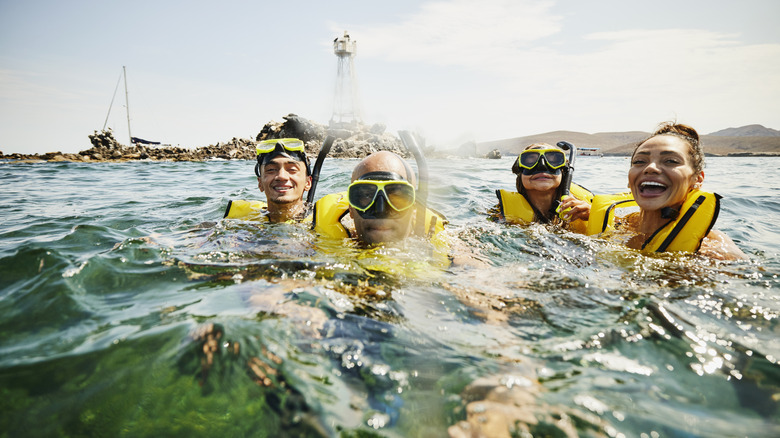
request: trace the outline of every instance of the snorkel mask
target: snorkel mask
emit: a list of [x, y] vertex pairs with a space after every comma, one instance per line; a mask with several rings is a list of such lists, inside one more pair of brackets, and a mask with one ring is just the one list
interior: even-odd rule
[[354, 208], [363, 219], [383, 219], [399, 215], [413, 206], [416, 199], [416, 192], [414, 186], [397, 173], [385, 171], [376, 171], [364, 174], [357, 180], [351, 183], [347, 191], [349, 205]]
[[518, 158], [513, 168], [514, 173], [528, 176], [540, 173], [545, 173], [553, 175], [559, 175], [567, 164], [567, 160], [563, 151], [559, 149], [551, 148], [549, 149], [529, 149], [522, 152]]
[[257, 177], [261, 177], [261, 166], [265, 166], [273, 159], [278, 156], [286, 157], [296, 161], [302, 161], [305, 165], [307, 177], [311, 175], [311, 171], [308, 158], [306, 154], [303, 141], [293, 138], [284, 138], [282, 139], [271, 139], [262, 141], [256, 146], [257, 158], [257, 163], [255, 167], [255, 173]]

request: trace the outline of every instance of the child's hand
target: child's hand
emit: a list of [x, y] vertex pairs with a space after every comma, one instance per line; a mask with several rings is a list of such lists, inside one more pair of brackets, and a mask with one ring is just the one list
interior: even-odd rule
[[572, 196], [562, 196], [561, 202], [556, 210], [559, 214], [560, 218], [566, 221], [571, 221], [579, 219], [586, 221], [589, 219], [591, 204], [585, 201], [576, 198]]

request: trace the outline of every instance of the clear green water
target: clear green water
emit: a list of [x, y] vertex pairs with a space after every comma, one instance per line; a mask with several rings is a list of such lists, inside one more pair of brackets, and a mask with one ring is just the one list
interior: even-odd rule
[[[739, 436], [780, 436], [780, 330], [778, 323], [780, 284], [780, 184], [777, 159], [709, 158], [705, 188], [725, 195], [717, 228], [729, 234], [752, 260], [718, 264], [694, 257], [648, 257], [586, 237], [532, 227], [505, 226], [487, 221], [485, 212], [496, 203], [494, 189], [514, 187], [510, 160], [431, 160], [431, 205], [449, 218], [452, 244], [483, 262], [483, 266], [436, 267], [425, 242], [409, 241], [405, 251], [364, 251], [317, 239], [307, 229], [291, 225], [266, 226], [220, 219], [229, 199], [261, 199], [250, 162], [88, 164], [0, 164], [0, 436], [447, 436], [449, 427], [466, 418], [466, 406], [489, 413], [498, 409], [483, 400], [505, 390], [529, 396], [523, 408], [532, 415], [531, 432], [536, 436], [562, 436], [567, 429], [583, 436]], [[623, 191], [626, 181], [627, 159], [580, 157], [574, 180], [599, 194]], [[318, 188], [319, 196], [345, 188], [355, 160], [328, 160]], [[211, 366], [203, 367], [202, 344], [189, 333], [210, 323], [223, 332]]]

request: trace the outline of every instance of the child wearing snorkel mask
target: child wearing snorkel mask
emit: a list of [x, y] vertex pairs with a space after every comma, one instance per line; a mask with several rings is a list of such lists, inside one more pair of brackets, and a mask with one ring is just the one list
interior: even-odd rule
[[497, 190], [499, 218], [511, 223], [529, 223], [533, 222], [552, 223], [560, 223], [569, 230], [583, 233], [590, 213], [590, 202], [593, 195], [587, 190], [575, 184], [571, 184], [568, 195], [564, 195], [568, 188], [562, 183], [571, 170], [566, 154], [562, 148], [544, 143], [536, 143], [526, 147], [511, 167], [516, 176], [517, 193], [504, 190]]

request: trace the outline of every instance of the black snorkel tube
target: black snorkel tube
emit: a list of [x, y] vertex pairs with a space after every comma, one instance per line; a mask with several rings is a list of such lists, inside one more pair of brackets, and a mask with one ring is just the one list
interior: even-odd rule
[[[414, 156], [417, 164], [418, 172], [418, 183], [416, 199], [424, 209], [427, 208], [428, 182], [429, 177], [427, 163], [423, 155], [412, 134], [408, 131], [399, 131], [399, 135], [404, 145]], [[418, 216], [416, 227], [417, 226], [418, 235], [425, 236], [425, 210], [423, 210], [423, 216], [421, 221]]]
[[307, 198], [307, 202], [310, 206], [313, 203], [316, 189], [322, 165], [330, 150], [335, 140], [335, 137], [328, 135], [323, 142], [313, 169], [312, 172], [312, 179], [311, 186], [308, 192]]
[[568, 142], [564, 141], [560, 141], [555, 145], [557, 146], [565, 151], [569, 151], [569, 156], [567, 166], [568, 170], [565, 177], [561, 182], [565, 191], [562, 192], [562, 196], [566, 196], [570, 195], [570, 187], [572, 182], [574, 169], [574, 162], [576, 154], [576, 147], [572, 144]]
[[[561, 183], [563, 190], [561, 198], [555, 201], [558, 205], [556, 212], [560, 207], [562, 198], [570, 195], [570, 187], [572, 183], [574, 168], [574, 162], [576, 154], [576, 147], [570, 143], [565, 141], [561, 141], [556, 144], [557, 146], [565, 151], [569, 151], [569, 156], [567, 166], [568, 170]], [[559, 213], [561, 218], [563, 218], [564, 211]]]

